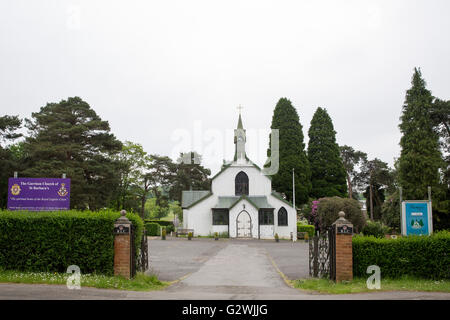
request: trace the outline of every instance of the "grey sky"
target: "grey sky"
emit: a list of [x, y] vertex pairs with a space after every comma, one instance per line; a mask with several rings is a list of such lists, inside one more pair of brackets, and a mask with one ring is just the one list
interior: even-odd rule
[[[298, 110], [306, 141], [310, 121], [317, 106], [326, 107], [333, 120], [339, 144], [348, 144], [392, 165], [394, 157], [398, 157], [400, 133], [398, 127], [405, 91], [409, 88], [414, 66], [421, 67], [423, 75], [434, 95], [443, 99], [450, 99], [450, 36], [450, 1], [262, 1], [213, 1], [86, 1], [16, 1], [1, 0], [0, 5], [0, 114], [16, 114], [26, 118], [48, 102], [57, 102], [70, 96], [79, 96], [89, 103], [102, 118], [109, 121], [112, 131], [119, 139], [141, 143], [147, 152], [170, 156], [177, 146], [176, 133], [201, 130], [200, 139], [209, 139], [207, 130], [226, 134], [237, 125], [237, 105], [243, 105], [243, 124], [248, 131], [268, 130], [276, 103], [280, 97], [288, 97]], [[248, 138], [248, 144], [258, 145], [250, 155], [258, 164], [262, 164], [268, 143], [268, 135], [262, 134], [257, 142]], [[227, 160], [232, 158], [233, 139], [222, 138]], [[219, 169], [220, 161], [208, 161], [213, 173]]]

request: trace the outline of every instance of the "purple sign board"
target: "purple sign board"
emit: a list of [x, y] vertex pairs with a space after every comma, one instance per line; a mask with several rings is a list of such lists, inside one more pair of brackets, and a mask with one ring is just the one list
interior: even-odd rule
[[8, 187], [8, 210], [50, 211], [65, 210], [70, 209], [70, 179], [48, 178], [9, 178]]

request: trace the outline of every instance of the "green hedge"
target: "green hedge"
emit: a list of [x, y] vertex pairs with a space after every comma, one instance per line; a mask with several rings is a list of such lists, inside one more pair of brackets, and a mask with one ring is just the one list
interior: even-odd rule
[[[115, 221], [121, 214], [117, 212], [109, 211], [94, 212], [69, 210], [71, 211], [48, 212], [0, 211], [0, 267], [6, 269], [40, 272], [66, 272], [68, 265], [78, 265], [83, 273], [98, 273], [112, 275], [114, 259], [114, 239], [113, 230]], [[136, 226], [134, 235], [136, 240], [142, 235], [143, 227], [143, 222], [137, 214], [128, 213], [127, 217]], [[135, 251], [137, 256], [141, 245], [140, 240], [135, 242]]]
[[372, 236], [368, 237], [356, 236], [352, 239], [353, 245], [353, 271], [355, 276], [366, 277], [368, 276], [366, 272], [368, 266], [373, 265], [379, 266], [381, 270], [381, 277], [397, 278], [406, 275], [435, 279], [450, 279], [450, 232], [446, 231], [442, 231], [430, 236], [413, 236], [403, 237], [396, 239], [380, 239]]
[[[165, 227], [167, 234], [168, 234], [176, 229], [175, 228], [173, 222], [174, 221], [158, 220], [151, 219], [147, 219], [146, 218], [145, 223], [156, 223], [161, 226], [164, 227]], [[160, 233], [160, 231], [158, 231], [159, 233]]]
[[297, 223], [297, 232], [308, 232], [309, 238], [312, 238], [314, 235], [315, 231], [315, 227], [312, 225], [306, 225], [299, 223]]
[[159, 236], [160, 234], [160, 225], [156, 223], [150, 222], [146, 222], [145, 225], [146, 232], [147, 236]]

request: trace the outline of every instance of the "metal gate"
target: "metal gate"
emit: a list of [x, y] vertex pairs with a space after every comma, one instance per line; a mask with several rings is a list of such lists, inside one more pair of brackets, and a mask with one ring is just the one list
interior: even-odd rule
[[309, 243], [309, 273], [311, 277], [329, 278], [334, 280], [335, 276], [335, 232], [333, 226], [325, 232], [321, 234], [314, 236]]
[[148, 269], [148, 242], [145, 228], [144, 228], [142, 236], [140, 240], [141, 244], [138, 254], [136, 254], [135, 237], [135, 227], [136, 226], [132, 225], [130, 236], [131, 242], [131, 256], [130, 254], [131, 262], [131, 277], [135, 276], [137, 271], [144, 272]]

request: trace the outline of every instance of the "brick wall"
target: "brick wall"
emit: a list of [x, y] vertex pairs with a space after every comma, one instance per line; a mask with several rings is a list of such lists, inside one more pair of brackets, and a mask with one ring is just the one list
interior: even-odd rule
[[128, 233], [123, 235], [115, 235], [114, 244], [114, 275], [120, 275], [130, 279], [131, 273], [131, 258], [130, 260], [131, 251], [130, 244], [131, 246], [130, 236]]
[[353, 278], [352, 240], [352, 235], [342, 234], [336, 234], [336, 282], [339, 282], [343, 280], [352, 280]]

